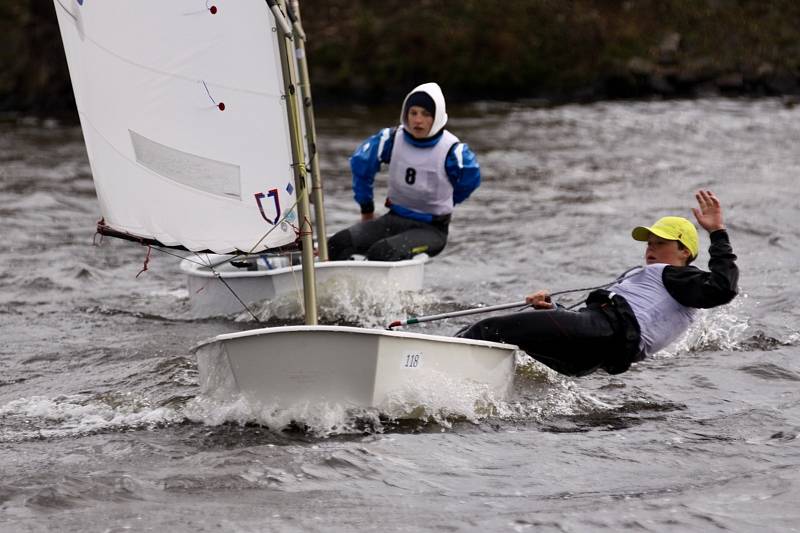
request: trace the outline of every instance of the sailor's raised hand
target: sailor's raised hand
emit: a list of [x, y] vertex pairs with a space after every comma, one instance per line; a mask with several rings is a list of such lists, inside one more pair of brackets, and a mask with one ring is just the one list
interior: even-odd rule
[[721, 203], [711, 190], [699, 190], [695, 195], [699, 207], [691, 209], [699, 225], [710, 233], [717, 230], [726, 228], [723, 223]]

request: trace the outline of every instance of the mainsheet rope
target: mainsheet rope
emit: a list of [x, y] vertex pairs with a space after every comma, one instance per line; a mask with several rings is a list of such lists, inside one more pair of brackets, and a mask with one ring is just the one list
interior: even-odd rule
[[[606, 288], [622, 281], [631, 276], [633, 271], [643, 268], [639, 265], [627, 269], [614, 280], [605, 284], [593, 287], [570, 289], [555, 292], [550, 294], [550, 297], [579, 292], [591, 291]], [[567, 309], [572, 309], [586, 302], [586, 298], [566, 308]]]
[[[533, 305], [522, 301], [484, 307], [426, 316], [412, 316], [404, 320], [399, 320], [391, 322], [386, 328], [390, 330], [396, 327], [409, 325], [475, 314], [498, 311], [517, 307], [517, 312], [530, 308]], [[599, 289], [607, 287], [626, 279], [632, 271], [642, 268], [638, 266], [629, 269], [612, 281], [602, 285], [594, 287], [570, 289], [558, 291], [547, 296], [549, 302], [551, 296]], [[585, 299], [565, 309], [572, 309], [585, 302]], [[456, 333], [457, 336], [471, 326], [466, 326]]]

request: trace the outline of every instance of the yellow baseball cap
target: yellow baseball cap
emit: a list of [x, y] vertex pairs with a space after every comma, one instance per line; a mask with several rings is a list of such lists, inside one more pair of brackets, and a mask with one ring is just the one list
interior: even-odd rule
[[664, 239], [679, 241], [689, 250], [693, 258], [697, 257], [699, 250], [699, 241], [696, 226], [686, 218], [670, 216], [660, 219], [650, 227], [639, 226], [632, 229], [632, 237], [638, 241], [647, 241], [650, 234], [653, 234]]

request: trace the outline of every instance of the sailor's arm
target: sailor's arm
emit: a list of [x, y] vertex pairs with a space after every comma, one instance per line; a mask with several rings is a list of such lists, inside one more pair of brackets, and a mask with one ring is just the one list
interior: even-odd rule
[[703, 271], [695, 267], [676, 267], [668, 266], [664, 268], [662, 279], [667, 290], [673, 298], [683, 305], [694, 308], [711, 308], [728, 303], [737, 295], [739, 271], [735, 262], [737, 258], [732, 249], [727, 232], [723, 229], [713, 232], [710, 236], [711, 240], [709, 266], [710, 272]]
[[459, 142], [453, 145], [448, 154], [445, 163], [445, 171], [453, 187], [453, 200], [454, 204], [459, 204], [468, 198], [474, 190], [478, 188], [481, 180], [480, 167], [476, 156], [466, 143]]
[[663, 282], [670, 295], [683, 305], [695, 308], [709, 308], [725, 304], [731, 301], [738, 292], [738, 283], [739, 271], [735, 262], [737, 258], [733, 252], [727, 232], [723, 223], [721, 203], [711, 191], [701, 190], [695, 194], [699, 206], [692, 210], [699, 224], [708, 232], [711, 240], [709, 266], [710, 272], [705, 272], [694, 267], [665, 267], [663, 274]]
[[359, 145], [350, 158], [350, 165], [352, 176], [352, 186], [355, 200], [360, 206], [362, 215], [371, 215], [374, 211], [373, 188], [375, 176], [380, 169], [381, 164], [388, 161], [391, 151], [389, 144], [393, 140], [391, 134], [392, 128], [386, 128], [370, 137]]

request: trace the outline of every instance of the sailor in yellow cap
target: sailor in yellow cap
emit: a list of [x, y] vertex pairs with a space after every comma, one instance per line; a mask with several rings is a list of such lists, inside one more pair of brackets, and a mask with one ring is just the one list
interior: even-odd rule
[[698, 224], [708, 232], [711, 240], [709, 266], [710, 271], [704, 271], [689, 264], [697, 257], [699, 250], [698, 234], [694, 224], [686, 218], [671, 216], [661, 218], [651, 226], [638, 226], [632, 230], [633, 239], [647, 243], [644, 266], [612, 285], [609, 289], [592, 291], [586, 301], [586, 306], [575, 312], [557, 307], [551, 301], [549, 291], [543, 290], [529, 295], [525, 300], [537, 310], [520, 312], [486, 319], [474, 324], [459, 334], [463, 337], [516, 344], [534, 358], [561, 373], [576, 376], [585, 375], [599, 369], [615, 374], [626, 371], [632, 363], [642, 360], [667, 346], [685, 332], [694, 319], [697, 309], [715, 307], [730, 302], [737, 294], [738, 272], [733, 251], [723, 221], [720, 201], [710, 190], [700, 190], [695, 195], [698, 206], [692, 209]]

